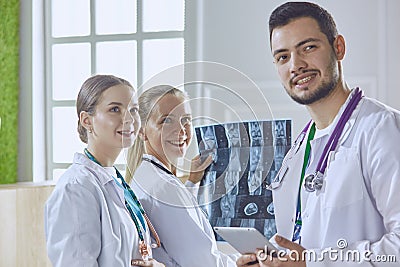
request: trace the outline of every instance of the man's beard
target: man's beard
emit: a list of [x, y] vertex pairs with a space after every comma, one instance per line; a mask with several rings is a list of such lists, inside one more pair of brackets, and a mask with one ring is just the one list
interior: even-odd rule
[[[327, 69], [327, 73], [331, 73], [332, 75], [331, 79], [327, 81], [322, 83], [314, 92], [310, 94], [305, 97], [300, 97], [285, 88], [290, 97], [296, 102], [303, 105], [309, 105], [314, 103], [330, 95], [337, 85], [339, 81], [339, 75], [337, 71], [335, 71], [336, 63], [335, 55], [333, 54], [331, 58], [331, 63]], [[307, 90], [309, 90], [308, 87]]]

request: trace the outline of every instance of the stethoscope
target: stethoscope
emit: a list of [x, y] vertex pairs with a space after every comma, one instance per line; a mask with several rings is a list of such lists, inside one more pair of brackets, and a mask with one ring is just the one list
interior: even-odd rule
[[[355, 91], [329, 138], [327, 143], [319, 160], [315, 172], [305, 177], [304, 182], [304, 187], [307, 192], [313, 192], [317, 190], [321, 190], [323, 186], [323, 178], [327, 165], [330, 152], [334, 151], [337, 145], [346, 123], [362, 98], [362, 90], [355, 88]], [[291, 159], [293, 155], [297, 153], [301, 146], [306, 136], [312, 121], [309, 121], [305, 127], [301, 132], [285, 158], [280, 169], [275, 177], [272, 181], [271, 184], [266, 186], [267, 189], [272, 190], [278, 189], [281, 185], [285, 176], [289, 169], [287, 164], [287, 160]]]
[[155, 161], [149, 158], [143, 157], [142, 156], [142, 160], [145, 161], [149, 162], [155, 166], [169, 175], [171, 175], [175, 176], [172, 172], [160, 164]]

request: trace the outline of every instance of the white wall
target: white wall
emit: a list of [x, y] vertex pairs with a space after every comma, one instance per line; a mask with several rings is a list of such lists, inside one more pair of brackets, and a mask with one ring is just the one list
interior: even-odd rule
[[[297, 105], [287, 96], [279, 82], [270, 53], [268, 30], [268, 18], [273, 9], [285, 1], [271, 0], [253, 0], [249, 1], [237, 0], [203, 0], [187, 3], [187, 10], [186, 19], [187, 23], [186, 56], [187, 61], [203, 60], [219, 62], [233, 67], [247, 75], [258, 85], [270, 104], [274, 118], [294, 118], [294, 124], [293, 135], [297, 135], [309, 117], [304, 107]], [[340, 33], [344, 35], [347, 46], [347, 53], [343, 62], [345, 79], [352, 86], [360, 86], [367, 96], [374, 97], [398, 109], [400, 108], [399, 87], [400, 83], [397, 77], [397, 62], [400, 62], [400, 53], [397, 48], [400, 40], [400, 33], [397, 29], [400, 23], [398, 12], [400, 8], [400, 1], [394, 0], [338, 0], [334, 1], [320, 0], [315, 2], [326, 8], [334, 16]], [[209, 90], [205, 87], [190, 95], [206, 95], [224, 100], [223, 95], [213, 88]], [[258, 96], [249, 102], [256, 110], [260, 109], [260, 118], [268, 118], [269, 115], [262, 116], [263, 111]], [[212, 105], [207, 107], [207, 113], [221, 117], [221, 105]], [[246, 88], [241, 88], [241, 94], [245, 95], [249, 93]]]
[[386, 70], [387, 88], [386, 97], [384, 102], [400, 110], [400, 85], [399, 72], [400, 52], [399, 48], [400, 40], [400, 32], [399, 28], [400, 22], [400, 18], [399, 14], [400, 8], [400, 1], [396, 0], [389, 0], [387, 7], [386, 19], [386, 23], [383, 27], [387, 27], [387, 33], [388, 37], [386, 40], [385, 44], [387, 48], [385, 58]]

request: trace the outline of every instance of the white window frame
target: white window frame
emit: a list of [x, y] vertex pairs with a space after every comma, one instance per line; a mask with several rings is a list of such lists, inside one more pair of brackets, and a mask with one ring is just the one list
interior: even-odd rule
[[[90, 0], [91, 27], [89, 36], [79, 37], [69, 37], [53, 38], [51, 35], [51, 0], [32, 0], [25, 3], [27, 9], [30, 4], [32, 27], [28, 29], [32, 34], [32, 38], [31, 49], [26, 58], [30, 56], [32, 60], [31, 75], [31, 84], [26, 85], [26, 88], [31, 88], [32, 95], [30, 98], [32, 101], [32, 115], [30, 119], [32, 132], [20, 135], [26, 137], [31, 137], [32, 143], [29, 148], [20, 148], [20, 152], [27, 156], [25, 157], [19, 157], [20, 166], [31, 162], [31, 165], [26, 167], [20, 167], [19, 173], [32, 173], [34, 183], [49, 180], [53, 180], [53, 169], [67, 169], [71, 163], [59, 163], [53, 162], [53, 142], [52, 111], [53, 107], [75, 107], [75, 100], [61, 101], [53, 100], [52, 95], [52, 69], [51, 65], [52, 59], [51, 49], [53, 44], [66, 43], [89, 42], [91, 45], [91, 70], [92, 74], [96, 73], [96, 43], [103, 41], [112, 41], [135, 40], [137, 43], [137, 84], [139, 88], [143, 83], [143, 42], [147, 40], [162, 39], [169, 39], [182, 38], [185, 43], [185, 29], [181, 31], [143, 32], [142, 27], [142, 0], [137, 0], [137, 32], [132, 34], [119, 34], [95, 35], [95, 0]], [[29, 129], [29, 122], [24, 124], [26, 129]], [[184, 59], [185, 59], [184, 51], [182, 51]], [[30, 26], [24, 25], [27, 29]]]

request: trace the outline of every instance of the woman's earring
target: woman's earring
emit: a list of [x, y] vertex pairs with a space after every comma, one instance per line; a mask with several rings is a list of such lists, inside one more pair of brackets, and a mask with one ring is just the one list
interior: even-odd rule
[[89, 130], [89, 133], [92, 133], [92, 128], [89, 128], [88, 132]]

